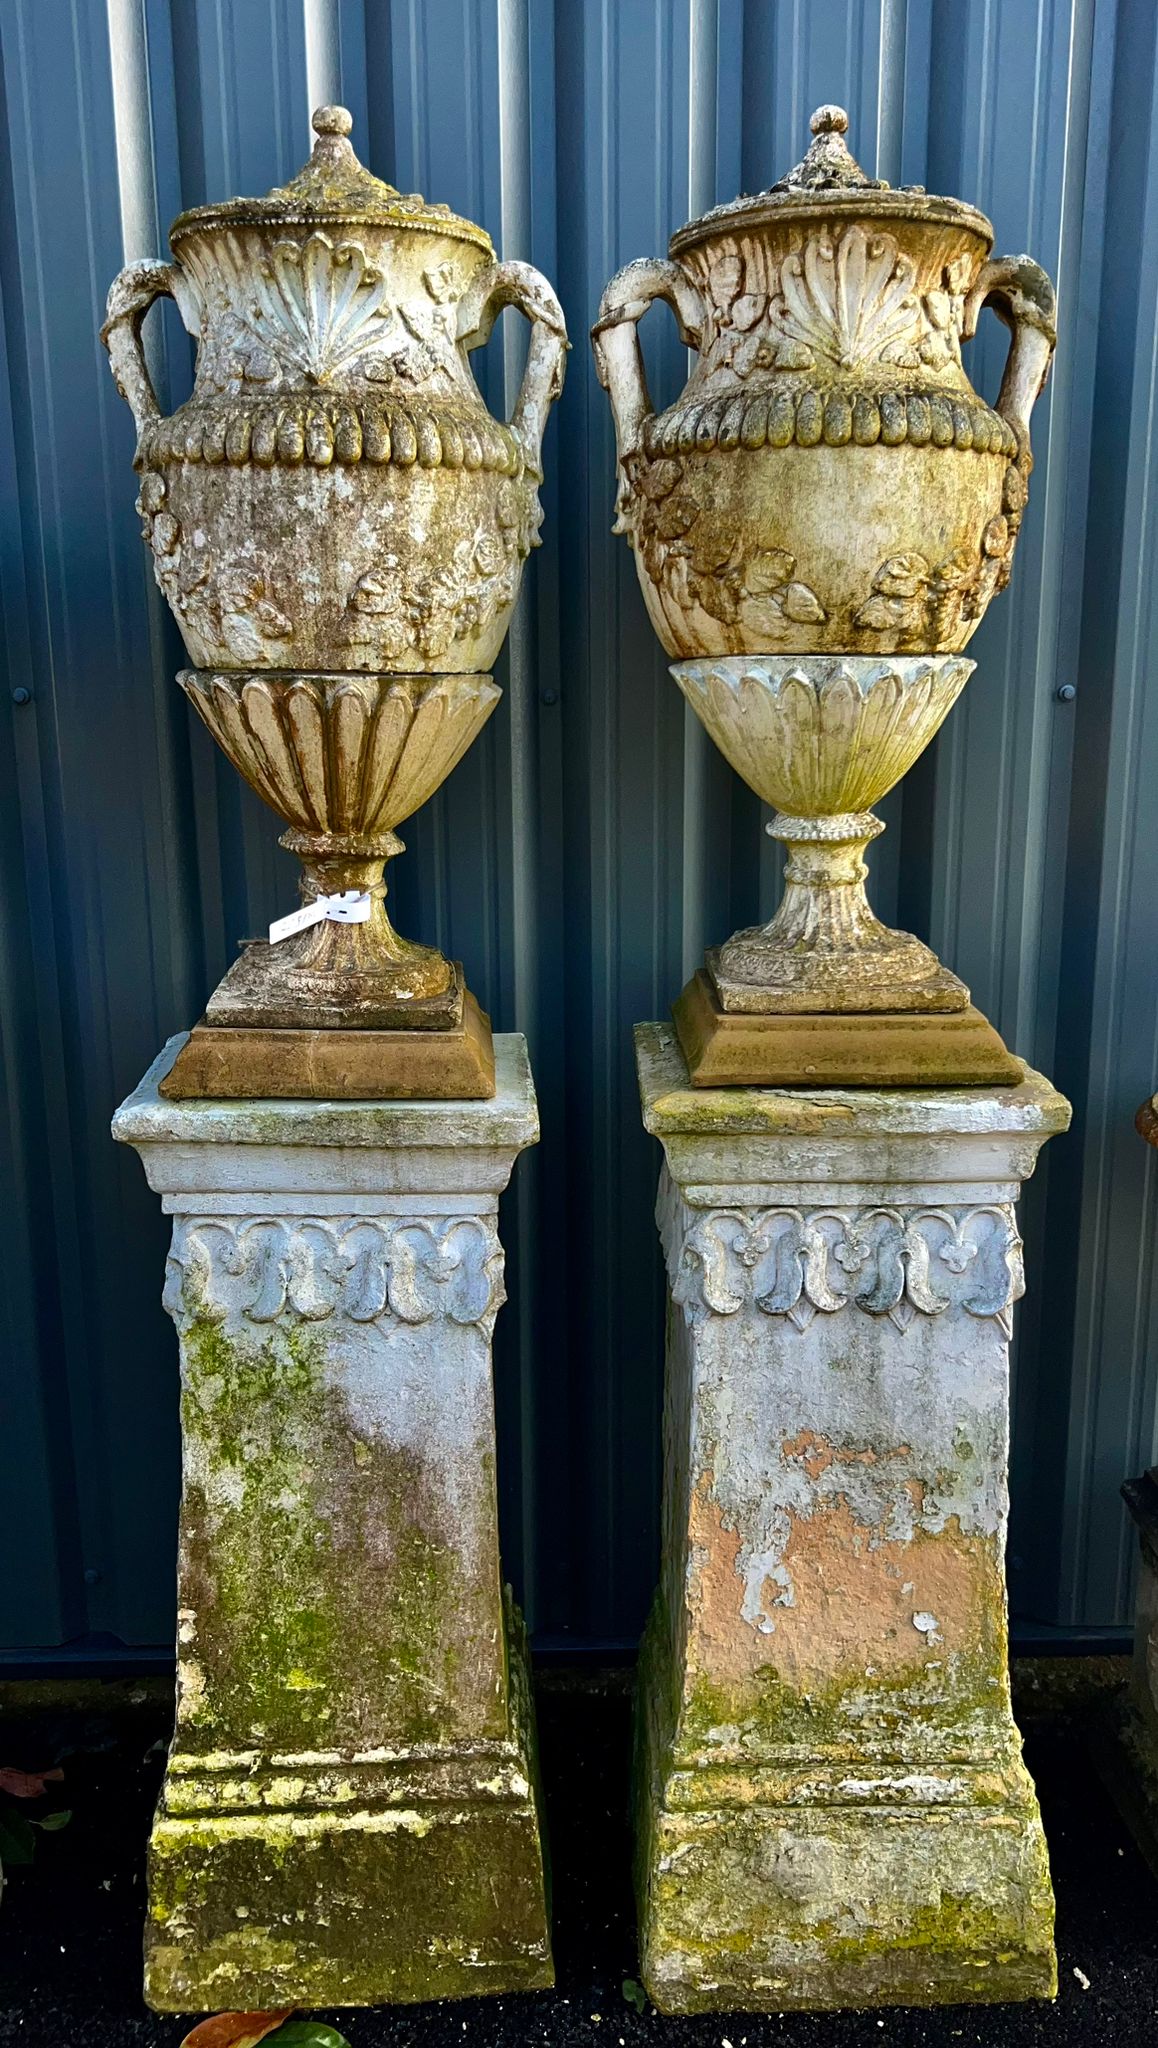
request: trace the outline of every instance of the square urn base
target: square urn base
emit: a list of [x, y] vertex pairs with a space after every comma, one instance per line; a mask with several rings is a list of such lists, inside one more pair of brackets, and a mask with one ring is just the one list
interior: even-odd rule
[[673, 1006], [672, 1015], [693, 1087], [942, 1087], [1016, 1085], [1023, 1071], [992, 1025], [975, 1006], [944, 1012], [741, 1013], [723, 1010], [709, 973], [701, 969], [692, 977]]
[[495, 1062], [490, 1020], [463, 984], [461, 967], [455, 964], [460, 1021], [447, 1027], [411, 1029], [281, 1027], [215, 1024], [208, 1015], [193, 1028], [159, 1090], [166, 1100], [292, 1099], [319, 1100], [487, 1100], [495, 1094]]

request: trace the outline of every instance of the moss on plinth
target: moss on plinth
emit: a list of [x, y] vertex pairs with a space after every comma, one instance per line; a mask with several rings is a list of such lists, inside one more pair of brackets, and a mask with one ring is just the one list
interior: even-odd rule
[[[840, 1698], [792, 1700], [782, 1689], [754, 1717], [703, 1684], [683, 1701], [662, 1603], [656, 1603], [641, 1653], [636, 1726], [636, 1870], [641, 1976], [657, 2009], [672, 2014], [734, 2009], [764, 2011], [1008, 2001], [1055, 1997], [1054, 1909], [1046, 1846], [1032, 1786], [1020, 1760], [1004, 1686], [974, 1697], [968, 1684], [956, 1702], [957, 1742], [943, 1697], [922, 1708], [916, 1687], [858, 1682], [859, 1736]], [[723, 1738], [728, 1761], [709, 1764], [710, 1737]], [[991, 1740], [977, 1745], [978, 1716], [991, 1725]], [[866, 1720], [881, 1739], [864, 1739]], [[966, 1761], [980, 1746], [985, 1762]]]
[[[322, 1756], [294, 1759], [294, 1773], [248, 1769], [246, 1758], [215, 1757], [169, 1780], [150, 1843], [145, 1997], [156, 2011], [266, 2010], [290, 2003], [323, 2007], [373, 2005], [549, 1987], [554, 1982], [549, 1939], [549, 1906], [526, 1647], [520, 1618], [508, 1599], [506, 1615], [511, 1711], [511, 1738], [503, 1743], [385, 1753], [339, 1764]], [[207, 1810], [175, 1812], [175, 1803]]]

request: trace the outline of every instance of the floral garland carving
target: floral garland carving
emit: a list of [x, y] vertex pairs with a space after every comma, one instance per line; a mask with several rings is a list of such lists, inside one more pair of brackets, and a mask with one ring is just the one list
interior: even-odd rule
[[433, 564], [422, 560], [409, 562], [389, 552], [356, 583], [348, 599], [348, 623], [343, 637], [363, 667], [385, 667], [414, 650], [429, 660], [447, 653], [455, 642], [484, 628], [496, 615], [514, 605], [523, 562], [537, 541], [542, 515], [536, 492], [502, 483], [496, 496], [494, 524], [479, 523], [472, 534], [458, 540], [450, 553]]

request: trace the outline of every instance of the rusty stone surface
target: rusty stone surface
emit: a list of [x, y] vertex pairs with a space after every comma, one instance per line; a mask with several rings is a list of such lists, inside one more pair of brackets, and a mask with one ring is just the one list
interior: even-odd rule
[[[912, 654], [962, 649], [1009, 574], [1031, 470], [1029, 416], [1048, 372], [1055, 338], [1053, 286], [1029, 257], [991, 259], [992, 224], [968, 204], [866, 178], [846, 148], [844, 110], [824, 106], [812, 118], [814, 141], [804, 161], [770, 190], [715, 209], [673, 235], [668, 258], [633, 261], [606, 286], [593, 336], [597, 366], [612, 403], [620, 458], [616, 529], [629, 538], [652, 623], [668, 653], [679, 658], [760, 653]], [[658, 418], [650, 403], [636, 325], [655, 299], [665, 299], [696, 358], [684, 393]], [[995, 410], [972, 390], [960, 353], [988, 302], [1012, 329], [1011, 351]]]
[[636, 1033], [645, 1121], [665, 1147], [657, 1213], [669, 1281], [663, 1571], [645, 1642], [639, 1694], [637, 1855], [643, 1978], [665, 2011], [997, 2000], [1054, 1994], [1052, 1904], [1044, 1839], [1009, 1704], [1003, 1556], [1007, 1513], [1008, 1351], [1014, 1304], [1024, 1286], [1014, 1203], [1043, 1140], [1068, 1124], [1068, 1104], [1026, 1068], [1017, 1087], [947, 1091], [692, 1090], [671, 1031], [651, 1024]]
[[520, 1620], [501, 1592], [490, 1341], [505, 1289], [496, 1207], [518, 1152], [537, 1138], [537, 1116], [523, 1040], [497, 1040], [497, 1091], [492, 1103], [167, 1102], [158, 1090], [181, 1042], [173, 1041], [114, 1119], [114, 1136], [135, 1146], [174, 1223], [164, 1299], [180, 1336], [184, 1484], [180, 1528], [177, 1728], [151, 1842], [145, 1995], [161, 2011], [353, 2005], [537, 1986], [552, 1982], [531, 1709]]

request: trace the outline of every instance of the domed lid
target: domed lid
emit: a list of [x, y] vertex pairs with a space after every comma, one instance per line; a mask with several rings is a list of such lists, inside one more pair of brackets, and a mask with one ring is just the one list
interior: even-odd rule
[[931, 196], [920, 186], [890, 187], [886, 181], [867, 177], [843, 140], [849, 126], [846, 110], [834, 105], [823, 105], [812, 115], [810, 127], [814, 139], [802, 161], [765, 191], [720, 205], [674, 233], [669, 247], [673, 257], [724, 230], [786, 220], [819, 221], [835, 217], [890, 218], [961, 226], [992, 245], [993, 227], [984, 214], [961, 200]]
[[371, 174], [357, 159], [349, 139], [353, 118], [345, 107], [329, 106], [315, 110], [311, 123], [317, 138], [309, 161], [292, 180], [261, 198], [236, 198], [182, 212], [169, 232], [174, 247], [181, 239], [224, 226], [312, 230], [320, 226], [377, 226], [440, 234], [466, 241], [493, 255], [491, 239], [483, 228], [453, 213], [446, 205], [426, 201], [420, 194], [405, 194]]

